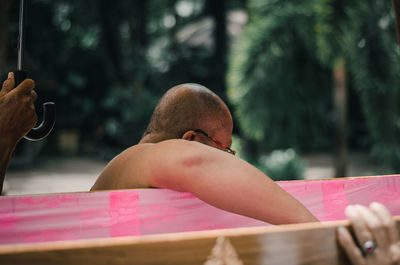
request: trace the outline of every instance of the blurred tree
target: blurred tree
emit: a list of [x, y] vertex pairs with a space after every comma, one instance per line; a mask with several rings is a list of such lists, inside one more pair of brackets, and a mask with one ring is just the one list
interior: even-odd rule
[[348, 95], [347, 72], [347, 63], [346, 59], [348, 56], [349, 45], [346, 41], [352, 33], [347, 25], [351, 19], [345, 11], [351, 7], [352, 2], [348, 2], [340, 0], [325, 0], [321, 1], [316, 1], [314, 6], [315, 16], [315, 29], [317, 45], [317, 53], [322, 63], [332, 70], [333, 80], [333, 91], [335, 134], [334, 152], [335, 164], [335, 177], [341, 177], [346, 176], [347, 161], [348, 157], [347, 142], [347, 113]]
[[285, 150], [275, 150], [269, 155], [264, 155], [260, 156], [256, 164], [257, 166], [271, 178], [274, 180], [296, 180], [304, 178], [305, 164], [298, 156], [293, 149], [289, 149]]
[[398, 0], [392, 0], [394, 12], [395, 14], [396, 23], [397, 31], [397, 36], [399, 44], [400, 46], [400, 1]]
[[215, 75], [218, 85], [219, 83], [218, 89], [225, 94], [226, 87], [225, 80], [225, 76], [227, 68], [227, 57], [228, 47], [227, 24], [226, 1], [224, 0], [217, 1], [211, 0], [207, 0], [206, 2], [208, 10], [213, 18], [215, 25], [213, 34], [214, 44], [214, 51], [212, 57], [212, 61], [215, 66], [214, 77]]
[[[368, 148], [387, 166], [395, 168], [399, 165], [398, 144], [397, 136], [399, 114], [397, 108], [398, 104], [399, 70], [399, 49], [395, 46], [394, 19], [390, 3], [372, 0], [345, 2], [337, 0], [311, 1], [304, 2], [271, 0], [267, 1], [253, 0], [250, 3], [250, 19], [243, 37], [234, 50], [229, 76], [229, 95], [235, 105], [237, 115], [245, 136], [257, 142], [251, 151], [260, 153], [270, 150], [292, 147], [305, 151], [331, 147], [332, 107], [332, 86], [340, 87], [342, 99], [338, 101], [344, 107], [340, 116], [344, 117], [346, 96], [346, 84], [351, 88], [350, 95], [352, 112], [358, 112], [355, 108], [360, 101], [363, 116], [350, 114], [350, 124], [359, 124], [368, 131]], [[345, 134], [349, 134], [354, 139], [352, 131], [346, 133], [342, 128], [342, 139]]]
[[352, 41], [350, 57], [350, 70], [352, 74], [355, 88], [361, 100], [363, 113], [365, 117], [367, 126], [372, 143], [371, 148], [372, 155], [386, 168], [390, 168], [396, 170], [400, 170], [400, 157], [399, 124], [400, 112], [399, 108], [400, 92], [400, 50], [396, 42], [396, 38], [394, 16], [393, 10], [390, 2], [383, 2], [371, 1], [358, 1], [354, 8], [349, 11], [351, 17], [353, 18], [350, 25], [353, 29]]
[[[223, 97], [225, 92], [226, 55], [228, 51], [228, 40], [226, 36], [226, 14], [230, 9], [243, 8], [244, 0], [226, 0], [216, 3], [206, 0], [152, 0], [148, 1], [134, 0], [99, 1], [59, 0], [32, 0], [28, 2], [27, 15], [26, 67], [29, 73], [37, 82], [38, 106], [44, 101], [55, 100], [57, 107], [57, 122], [55, 130], [48, 138], [51, 144], [46, 147], [56, 147], [57, 133], [63, 130], [75, 131], [79, 136], [82, 148], [95, 145], [94, 141], [106, 141], [108, 145], [119, 149], [136, 143], [142, 134], [158, 98], [171, 86], [184, 82], [198, 82], [210, 87]], [[16, 56], [15, 47], [18, 18], [18, 1], [6, 1], [2, 6], [0, 12], [0, 27], [4, 29], [0, 38], [0, 55], [9, 54], [0, 58], [0, 68], [3, 75], [8, 71], [15, 69]], [[201, 35], [191, 35], [185, 39], [181, 39], [182, 32], [188, 29], [193, 29], [206, 33]], [[200, 36], [200, 45], [193, 45], [193, 40]], [[204, 20], [209, 27], [202, 27]], [[215, 40], [214, 45], [206, 45]]]
[[249, 153], [262, 153], [277, 149], [293, 148], [303, 150], [312, 150], [330, 147], [331, 116], [331, 103], [330, 99], [331, 77], [328, 68], [319, 63], [316, 53], [316, 42], [313, 27], [314, 15], [312, 11], [312, 3], [300, 3], [296, 1], [250, 1], [250, 19], [244, 34], [232, 54], [228, 93], [235, 107], [240, 126], [245, 136], [256, 141], [258, 145], [253, 145]]
[[[398, 165], [398, 124], [399, 50], [394, 40], [394, 17], [390, 4], [373, 0], [348, 2], [328, 0], [287, 1], [277, 0], [226, 0], [222, 1], [198, 0], [118, 0], [114, 1], [44, 0], [30, 0], [28, 7], [28, 19], [26, 51], [27, 70], [37, 82], [38, 106], [44, 101], [53, 100], [57, 103], [58, 119], [55, 132], [50, 137], [48, 147], [55, 146], [57, 131], [64, 129], [78, 131], [83, 148], [101, 140], [117, 150], [137, 142], [146, 126], [152, 110], [160, 96], [171, 86], [185, 82], [203, 83], [225, 98], [225, 75], [232, 34], [228, 29], [233, 18], [231, 11], [236, 9], [249, 10], [249, 22], [243, 37], [233, 51], [229, 76], [229, 96], [234, 104], [241, 133], [245, 138], [245, 148], [256, 162], [259, 154], [276, 149], [292, 148], [303, 151], [332, 149], [333, 110], [332, 89], [335, 83], [332, 73], [336, 65], [344, 65], [338, 73], [346, 77], [349, 90], [350, 109], [349, 136], [351, 146], [368, 148], [386, 165]], [[15, 68], [16, 55], [14, 47], [18, 20], [18, 1], [5, 1], [0, 10], [0, 28], [6, 29], [0, 33], [0, 69], [3, 75]], [[354, 132], [363, 132], [363, 141], [359, 135]]]

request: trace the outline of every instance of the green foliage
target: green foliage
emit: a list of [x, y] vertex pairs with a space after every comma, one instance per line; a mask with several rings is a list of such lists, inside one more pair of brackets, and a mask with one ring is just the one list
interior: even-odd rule
[[105, 132], [105, 137], [111, 139], [118, 139], [118, 144], [125, 146], [130, 146], [135, 144], [139, 141], [145, 130], [153, 110], [157, 102], [156, 98], [152, 95], [150, 91], [138, 91], [132, 88], [131, 89], [123, 88], [116, 88], [111, 90], [104, 103], [104, 108], [108, 110], [108, 112], [113, 114], [105, 117], [103, 121]]
[[[329, 146], [330, 129], [331, 87], [330, 71], [320, 64], [314, 52], [316, 48], [313, 28], [308, 26], [313, 23], [313, 14], [307, 6], [295, 3], [289, 3], [285, 5], [280, 1], [266, 1], [264, 7], [263, 1], [253, 1], [257, 9], [251, 11], [251, 20], [247, 27], [243, 36], [234, 49], [228, 79], [229, 86], [228, 95], [235, 107], [235, 112], [242, 130], [246, 136], [259, 142], [264, 150], [282, 149], [292, 147], [298, 149], [314, 149]], [[258, 15], [261, 9], [264, 16]]]
[[314, 27], [316, 38], [317, 53], [320, 61], [329, 67], [333, 66], [337, 58], [342, 56], [348, 53], [349, 43], [345, 42], [353, 32], [349, 29], [348, 25], [352, 18], [348, 16], [347, 11], [350, 8], [354, 1], [333, 0], [323, 0], [319, 1], [314, 1], [314, 8], [315, 18]]
[[[197, 82], [208, 86], [224, 98], [225, 78], [225, 69], [220, 69], [219, 65], [225, 65], [225, 54], [215, 52], [214, 46], [223, 47], [217, 41], [211, 45], [193, 45], [188, 41], [179, 38], [181, 32], [206, 19], [216, 20], [216, 15], [243, 6], [244, 0], [224, 0], [222, 6], [211, 0], [127, 0], [95, 0], [80, 1], [76, 0], [33, 0], [28, 2], [27, 15], [26, 68], [31, 76], [36, 82], [39, 96], [36, 106], [40, 112], [40, 105], [45, 101], [56, 101], [57, 115], [56, 131], [49, 136], [55, 138], [57, 130], [72, 129], [79, 132], [81, 143], [100, 140], [93, 136], [100, 132], [106, 142], [116, 148], [121, 148], [137, 143], [146, 127], [153, 109], [157, 101], [166, 90], [175, 85], [186, 82]], [[18, 1], [13, 1], [9, 24], [4, 27], [10, 29], [10, 44], [17, 29], [18, 15]], [[11, 71], [15, 69], [16, 55], [12, 54], [7, 62]], [[199, 34], [209, 42], [214, 33], [212, 27], [206, 29], [212, 34]], [[3, 47], [0, 43], [0, 53]], [[10, 48], [7, 53], [12, 53]]]
[[400, 118], [400, 111], [399, 107], [400, 95], [400, 51], [396, 39], [394, 15], [390, 2], [366, 1], [358, 1], [356, 7], [350, 13], [353, 18], [351, 26], [354, 32], [352, 50], [349, 58], [351, 70], [353, 77], [354, 86], [361, 100], [363, 113], [366, 119], [366, 123], [372, 143], [371, 150], [372, 155], [387, 168], [391, 168], [395, 170], [400, 170], [400, 126], [399, 122]]
[[[248, 141], [251, 151], [261, 153], [267, 150], [282, 149], [290, 147], [300, 150], [313, 150], [329, 148], [333, 139], [331, 131], [333, 126], [332, 105], [332, 72], [335, 60], [340, 57], [345, 58], [350, 92], [350, 116], [349, 127], [365, 134], [356, 136], [353, 131], [349, 131], [350, 139], [365, 137], [364, 143], [374, 156], [386, 166], [400, 170], [399, 110], [400, 66], [400, 54], [396, 39], [394, 16], [390, 1], [360, 0], [354, 1], [332, 0], [288, 1], [271, 0], [267, 1], [251, 0], [249, 4], [250, 8], [250, 19], [243, 35], [233, 50], [228, 78], [228, 94], [234, 105], [237, 118], [246, 144], [246, 138], [255, 141], [256, 145]], [[362, 112], [362, 117], [352, 114]], [[359, 105], [361, 110], [354, 109]]]
[[296, 153], [293, 149], [289, 149], [285, 150], [274, 150], [271, 154], [267, 155], [263, 155], [259, 157], [258, 164], [258, 168], [264, 172], [267, 175], [274, 180], [294, 180], [303, 179], [304, 177], [305, 166], [306, 166], [305, 162], [298, 157]]
[[[326, 150], [331, 147], [333, 126], [332, 103], [332, 68], [334, 60], [343, 56], [347, 64], [350, 93], [350, 125], [363, 133], [365, 146], [385, 165], [399, 169], [400, 161], [399, 122], [400, 52], [396, 42], [394, 16], [390, 1], [362, 0], [308, 0], [304, 1], [286, 0], [225, 0], [225, 5], [215, 5], [215, 0], [118, 0], [114, 1], [102, 0], [31, 0], [28, 5], [28, 20], [26, 50], [26, 66], [31, 77], [35, 79], [39, 96], [37, 109], [43, 101], [55, 101], [57, 105], [57, 129], [70, 129], [79, 130], [82, 141], [92, 141], [97, 131], [104, 131], [104, 137], [108, 144], [121, 148], [137, 142], [143, 132], [157, 99], [171, 86], [185, 82], [199, 82], [211, 88], [225, 99], [224, 66], [225, 56], [214, 51], [224, 49], [224, 40], [210, 45], [192, 45], [189, 41], [180, 39], [179, 33], [213, 16], [247, 4], [249, 13], [249, 22], [243, 35], [231, 52], [228, 92], [239, 127], [242, 155], [257, 161], [257, 155], [277, 149], [314, 150]], [[16, 53], [11, 47], [17, 27], [18, 3], [13, 0], [9, 27], [9, 41], [7, 53], [7, 69], [0, 69], [4, 73], [15, 68]], [[350, 130], [351, 139], [361, 137]]]

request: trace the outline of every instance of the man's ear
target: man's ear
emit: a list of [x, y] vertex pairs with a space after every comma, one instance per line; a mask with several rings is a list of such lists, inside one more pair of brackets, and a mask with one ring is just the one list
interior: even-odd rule
[[181, 139], [187, 140], [190, 141], [195, 141], [197, 137], [197, 135], [195, 131], [191, 130], [190, 130], [186, 132], [185, 132], [182, 137]]

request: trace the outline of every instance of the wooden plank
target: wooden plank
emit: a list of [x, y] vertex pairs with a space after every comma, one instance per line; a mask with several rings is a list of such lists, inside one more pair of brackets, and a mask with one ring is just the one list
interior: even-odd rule
[[[336, 222], [316, 223], [233, 229], [145, 236], [141, 237], [132, 237], [112, 238], [97, 240], [85, 240], [13, 245], [0, 246], [0, 264], [94, 264], [98, 265], [107, 264], [204, 264], [210, 256], [214, 248], [214, 259], [231, 257], [231, 264], [264, 264], [269, 265], [292, 264], [329, 265], [350, 264], [336, 241], [336, 231], [338, 226], [348, 226], [348, 221], [334, 221]], [[394, 217], [400, 230], [400, 216]]]

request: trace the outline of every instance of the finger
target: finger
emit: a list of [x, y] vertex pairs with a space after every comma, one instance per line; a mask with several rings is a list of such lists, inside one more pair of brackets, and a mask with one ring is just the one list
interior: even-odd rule
[[392, 251], [391, 251], [393, 255], [392, 260], [394, 265], [395, 264], [399, 264], [400, 262], [400, 242], [398, 242], [398, 243], [391, 246], [392, 250], [391, 248]]
[[23, 94], [28, 94], [33, 90], [35, 86], [35, 82], [31, 79], [26, 79], [12, 91], [12, 93]]
[[4, 91], [6, 93], [10, 92], [14, 87], [15, 82], [14, 79], [14, 74], [13, 72], [9, 72], [8, 74], [8, 78], [4, 81], [2, 87], [2, 91]]
[[372, 237], [376, 240], [377, 245], [381, 248], [385, 249], [388, 247], [389, 243], [387, 234], [385, 228], [381, 219], [376, 216], [374, 212], [363, 206], [358, 205], [356, 207], [359, 213], [363, 216], [363, 220], [366, 225], [371, 232], [372, 233]]
[[33, 112], [36, 117], [35, 120], [36, 118], [35, 125], [37, 120], [37, 115], [36, 115], [34, 102], [37, 98], [37, 93], [33, 90], [32, 89], [30, 96], [30, 108], [31, 108]]
[[36, 124], [38, 119], [35, 109], [35, 105], [31, 101], [30, 97], [26, 99], [28, 104], [24, 105], [26, 106], [26, 117], [29, 117], [29, 121], [30, 119], [32, 122], [32, 126], [31, 128]]
[[34, 102], [37, 98], [37, 92], [36, 94], [35, 90], [32, 90], [30, 94], [30, 99], [31, 103], [35, 103]]
[[346, 228], [342, 227], [339, 227], [337, 231], [338, 233], [338, 240], [351, 262], [351, 263], [355, 265], [364, 264], [364, 259], [360, 250], [356, 245], [349, 232]]
[[365, 224], [363, 220], [363, 215], [362, 217], [355, 206], [348, 206], [345, 211], [346, 216], [347, 216], [352, 223], [353, 229], [355, 233], [357, 241], [361, 245], [367, 241], [372, 240], [372, 236]]
[[386, 230], [386, 234], [388, 235], [390, 243], [395, 243], [399, 241], [399, 232], [397, 229], [396, 224], [394, 221], [392, 216], [388, 210], [385, 206], [379, 203], [374, 202], [370, 204], [370, 208], [377, 216], [382, 221], [384, 226]]
[[32, 125], [31, 129], [34, 127], [38, 120], [38, 117], [35, 111], [35, 108], [33, 104], [31, 104], [32, 110], [32, 114], [33, 116], [32, 121]]

